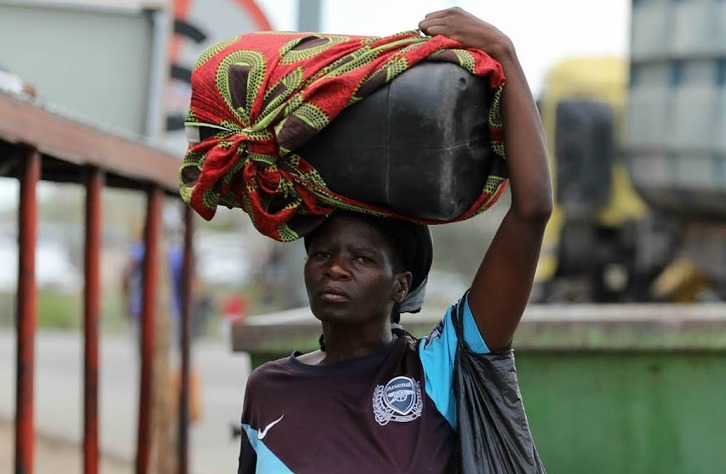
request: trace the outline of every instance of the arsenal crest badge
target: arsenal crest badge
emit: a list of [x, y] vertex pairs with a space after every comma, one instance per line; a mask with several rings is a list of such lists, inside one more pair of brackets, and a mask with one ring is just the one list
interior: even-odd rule
[[374, 391], [372, 403], [376, 421], [382, 426], [386, 425], [389, 421], [402, 422], [409, 422], [421, 416], [423, 408], [423, 402], [421, 393], [420, 382], [408, 377], [403, 376], [399, 376], [392, 379], [385, 385], [378, 385]]

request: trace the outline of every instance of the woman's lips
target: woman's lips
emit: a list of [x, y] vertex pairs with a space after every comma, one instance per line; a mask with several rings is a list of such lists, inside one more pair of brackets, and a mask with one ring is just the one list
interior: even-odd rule
[[349, 298], [347, 294], [339, 290], [335, 289], [326, 289], [318, 292], [318, 297], [321, 301], [334, 303], [347, 301]]

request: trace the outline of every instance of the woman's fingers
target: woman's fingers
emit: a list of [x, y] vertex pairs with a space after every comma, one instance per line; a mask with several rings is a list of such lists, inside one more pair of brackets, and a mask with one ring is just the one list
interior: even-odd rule
[[458, 7], [453, 7], [455, 8], [451, 8], [437, 11], [429, 13], [425, 15], [425, 19], [430, 19], [439, 18], [447, 16], [453, 12], [453, 11], [462, 10]]
[[423, 20], [419, 24], [419, 29], [425, 32], [433, 27], [445, 27], [449, 18], [452, 14], [454, 9], [447, 9], [434, 12], [427, 14]]
[[429, 36], [443, 35], [459, 42], [465, 47], [479, 49], [491, 55], [496, 55], [507, 50], [510, 45], [509, 38], [492, 25], [457, 7], [430, 13], [419, 24], [419, 29], [425, 34]]

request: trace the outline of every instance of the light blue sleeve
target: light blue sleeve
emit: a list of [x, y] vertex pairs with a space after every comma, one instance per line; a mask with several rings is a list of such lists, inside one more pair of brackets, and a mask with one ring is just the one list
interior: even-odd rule
[[[419, 355], [423, 366], [425, 377], [425, 389], [428, 396], [432, 399], [439, 411], [447, 420], [453, 428], [457, 430], [457, 413], [453, 387], [453, 372], [457, 343], [456, 333], [452, 320], [452, 306], [447, 311], [444, 317], [436, 326], [428, 337], [421, 339], [419, 347]], [[463, 311], [463, 325], [465, 342], [469, 345], [470, 349], [478, 353], [488, 353], [489, 350], [473, 318], [467, 299], [463, 297], [459, 304], [464, 304]]]

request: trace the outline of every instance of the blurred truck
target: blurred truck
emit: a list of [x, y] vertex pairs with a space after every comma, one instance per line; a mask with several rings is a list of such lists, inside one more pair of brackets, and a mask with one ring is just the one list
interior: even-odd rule
[[628, 82], [628, 62], [625, 58], [607, 57], [581, 57], [562, 60], [550, 70], [538, 103], [548, 141], [555, 198], [555, 208], [545, 234], [543, 249], [536, 275], [533, 300], [539, 302], [587, 301], [598, 302], [640, 301], [651, 299], [651, 286], [657, 277], [673, 258], [677, 226], [671, 217], [652, 211], [636, 192], [631, 182], [622, 150]]
[[632, 0], [631, 52], [629, 66], [628, 106], [624, 142], [624, 150], [632, 183], [639, 194], [651, 209], [677, 219], [680, 229], [676, 261], [688, 263], [663, 280], [662, 292], [691, 286], [691, 298], [699, 297], [697, 281], [702, 281], [700, 297], [726, 300], [726, 2], [718, 0]]
[[630, 58], [571, 58], [552, 68], [539, 103], [549, 143], [557, 209], [547, 229], [534, 292], [534, 301], [671, 301], [726, 300], [726, 2], [719, 0], [632, 0], [631, 47]]

